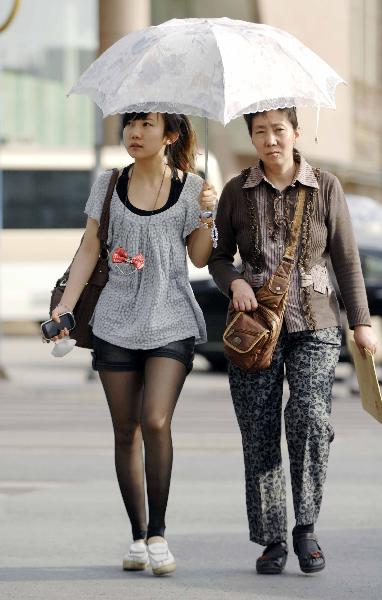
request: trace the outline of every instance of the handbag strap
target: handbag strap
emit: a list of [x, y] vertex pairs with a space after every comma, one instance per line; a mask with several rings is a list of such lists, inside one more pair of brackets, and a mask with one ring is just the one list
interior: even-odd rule
[[[113, 193], [119, 174], [119, 170], [114, 168], [108, 185], [108, 186], [101, 214], [100, 223], [97, 234], [100, 240], [100, 253], [103, 253], [108, 250], [107, 241], [110, 216], [110, 206]], [[84, 239], [84, 235], [83, 233], [80, 243], [70, 264], [62, 277], [57, 281], [56, 285], [65, 285], [69, 277], [71, 267]]]
[[305, 203], [306, 194], [306, 190], [305, 186], [301, 186], [298, 192], [297, 202], [294, 216], [291, 230], [291, 234], [289, 240], [288, 245], [284, 252], [283, 259], [286, 258], [293, 262], [295, 257], [296, 252], [301, 230]]
[[100, 220], [100, 224], [97, 235], [100, 240], [101, 250], [107, 250], [107, 243], [109, 226], [110, 216], [110, 206], [112, 197], [116, 184], [119, 174], [119, 169], [114, 168], [112, 172], [105, 197]]
[[277, 294], [283, 293], [285, 294], [288, 292], [291, 276], [293, 269], [297, 247], [301, 231], [306, 195], [306, 190], [305, 186], [301, 186], [298, 193], [297, 202], [291, 230], [291, 233], [287, 247], [284, 252], [283, 257], [275, 272], [263, 287], [268, 287], [271, 281], [277, 280]]

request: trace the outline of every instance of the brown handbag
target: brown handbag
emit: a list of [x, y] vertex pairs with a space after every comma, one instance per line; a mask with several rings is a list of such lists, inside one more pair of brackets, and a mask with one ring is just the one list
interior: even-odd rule
[[273, 355], [281, 330], [286, 306], [291, 275], [294, 265], [297, 243], [300, 236], [305, 200], [305, 188], [301, 186], [298, 196], [289, 244], [285, 251], [281, 262], [276, 271], [269, 279], [256, 293], [258, 307], [255, 311], [249, 312], [235, 311], [231, 302], [229, 306], [227, 318], [227, 326], [223, 336], [224, 346], [226, 355], [235, 365], [244, 370], [250, 372], [268, 368], [271, 363]]
[[[76, 323], [75, 327], [71, 332], [71, 337], [76, 340], [76, 345], [83, 348], [92, 348], [92, 331], [89, 323], [102, 290], [106, 284], [109, 276], [108, 257], [108, 247], [107, 243], [110, 213], [110, 205], [113, 193], [119, 173], [119, 169], [113, 169], [104, 202], [98, 232], [98, 236], [100, 240], [100, 254], [96, 265], [77, 302], [73, 311]], [[50, 315], [53, 310], [61, 301], [69, 276], [71, 267], [81, 245], [83, 238], [70, 265], [62, 277], [58, 279], [51, 294], [50, 307]]]

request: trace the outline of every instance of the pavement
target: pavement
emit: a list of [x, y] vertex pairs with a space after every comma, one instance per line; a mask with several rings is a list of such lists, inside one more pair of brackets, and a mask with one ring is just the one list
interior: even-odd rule
[[[351, 370], [349, 365], [340, 365], [334, 391], [332, 422], [337, 433], [332, 447], [324, 501], [317, 529], [327, 560], [327, 568], [317, 575], [305, 575], [299, 570], [296, 557], [291, 550], [285, 572], [279, 576], [260, 576], [255, 573], [255, 561], [262, 549], [248, 540], [244, 492], [244, 476], [240, 437], [230, 399], [226, 375], [209, 372], [201, 358], [186, 383], [174, 417], [174, 467], [167, 517], [167, 536], [178, 565], [176, 573], [166, 578], [155, 578], [151, 572], [124, 573], [120, 563], [130, 540], [129, 526], [116, 482], [113, 460], [113, 439], [109, 415], [100, 384], [96, 379], [88, 381], [89, 357], [88, 351], [77, 349], [62, 359], [50, 357], [51, 347], [32, 337], [5, 337], [0, 345], [0, 366], [5, 368], [10, 379], [0, 382], [0, 599], [5, 600], [89, 600], [101, 599], [114, 600], [297, 600], [380, 600], [382, 596], [382, 504], [381, 467], [382, 461], [381, 426], [362, 410], [358, 396], [349, 392], [347, 380]], [[288, 505], [291, 527], [293, 511], [289, 492]], [[288, 472], [287, 451], [283, 443], [283, 458]]]

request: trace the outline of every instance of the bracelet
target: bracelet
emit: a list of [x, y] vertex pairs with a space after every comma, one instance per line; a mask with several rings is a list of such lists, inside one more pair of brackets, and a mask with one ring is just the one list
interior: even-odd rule
[[214, 219], [212, 218], [208, 218], [205, 222], [200, 216], [199, 219], [199, 227], [201, 228], [208, 229], [212, 229], [214, 225]]
[[214, 214], [213, 211], [209, 210], [202, 210], [201, 212], [200, 210], [200, 215], [199, 215], [201, 219], [205, 218], [209, 219], [209, 218], [213, 217]]
[[216, 227], [215, 221], [213, 217], [209, 217], [207, 221], [203, 221], [201, 217], [199, 217], [199, 228], [202, 228], [207, 229], [211, 231], [211, 236], [212, 244], [213, 248], [217, 248], [218, 235], [218, 231]]

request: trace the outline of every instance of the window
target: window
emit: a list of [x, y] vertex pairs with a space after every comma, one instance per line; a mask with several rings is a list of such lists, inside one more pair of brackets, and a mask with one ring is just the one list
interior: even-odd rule
[[35, 144], [49, 146], [85, 146], [93, 143], [94, 133], [94, 105], [89, 99], [82, 96], [67, 97], [68, 91], [82, 72], [95, 57], [98, 44], [98, 0], [64, 0], [23, 0], [11, 27], [0, 35], [0, 54], [1, 58], [0, 81], [0, 114], [7, 117], [0, 120], [0, 141], [4, 144]]
[[3, 176], [4, 186], [4, 227], [21, 229], [36, 228], [78, 228], [85, 226], [86, 218], [82, 211], [88, 197], [91, 184], [91, 171], [5, 171]]

